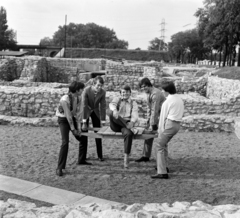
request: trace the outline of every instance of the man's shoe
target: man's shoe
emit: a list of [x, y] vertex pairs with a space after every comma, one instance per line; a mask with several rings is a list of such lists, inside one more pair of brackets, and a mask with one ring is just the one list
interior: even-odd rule
[[84, 161], [85, 162], [79, 162], [78, 165], [92, 165], [92, 163]]
[[[167, 173], [170, 173], [168, 166], [166, 169]], [[157, 167], [155, 167], [155, 170], [157, 170]]]
[[168, 177], [169, 179], [168, 174], [155, 174], [157, 175], [152, 175], [151, 178], [154, 179], [168, 179]]
[[103, 158], [98, 158], [99, 161], [105, 161], [105, 159]]
[[146, 162], [150, 161], [148, 157], [142, 157], [136, 160], [134, 161], [137, 162]]
[[63, 175], [62, 169], [56, 169], [56, 175], [60, 176], [64, 176]]

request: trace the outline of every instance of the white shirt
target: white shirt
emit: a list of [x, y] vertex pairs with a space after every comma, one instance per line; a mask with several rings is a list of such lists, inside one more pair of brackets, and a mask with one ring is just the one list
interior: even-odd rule
[[182, 119], [184, 111], [184, 105], [183, 101], [179, 95], [177, 94], [172, 94], [174, 95], [169, 94], [163, 104], [161, 110], [160, 118], [159, 123], [159, 134], [163, 132], [165, 128], [165, 124], [167, 119], [169, 119], [173, 121], [178, 121], [179, 123]]

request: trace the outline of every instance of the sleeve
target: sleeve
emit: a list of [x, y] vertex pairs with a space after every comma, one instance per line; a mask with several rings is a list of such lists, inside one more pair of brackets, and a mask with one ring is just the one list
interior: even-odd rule
[[79, 131], [81, 131], [81, 118], [82, 104], [82, 99], [80, 96], [78, 99], [77, 110], [77, 112], [75, 116], [76, 121], [77, 125], [78, 132]]
[[[147, 100], [147, 109], [146, 113], [147, 117], [147, 121], [148, 125], [150, 122], [151, 112], [151, 108], [149, 106], [150, 102], [149, 104], [149, 100]], [[149, 99], [149, 96], [146, 98]]]
[[158, 113], [159, 111], [159, 97], [155, 94], [157, 93], [153, 93], [152, 98], [151, 104], [149, 109], [150, 111], [149, 123], [151, 126], [154, 125], [159, 115]]
[[109, 109], [113, 111], [116, 110], [117, 110], [117, 106], [119, 102], [120, 99], [117, 97], [115, 97], [111, 102], [109, 105]]
[[75, 127], [74, 126], [72, 114], [69, 108], [69, 104], [65, 101], [60, 101], [60, 103], [64, 111], [64, 114], [66, 117], [70, 126], [71, 130], [75, 130]]
[[104, 93], [101, 99], [100, 104], [101, 119], [103, 121], [107, 120], [106, 119], [106, 91], [104, 91]]
[[134, 101], [133, 100], [132, 105], [131, 118], [131, 122], [136, 123], [138, 120], [138, 106], [136, 102]]
[[87, 117], [88, 102], [88, 96], [87, 89], [84, 89], [83, 93], [82, 94], [82, 105], [83, 103], [82, 108], [82, 114], [83, 116], [82, 115], [83, 121], [83, 122], [85, 121], [86, 123]]

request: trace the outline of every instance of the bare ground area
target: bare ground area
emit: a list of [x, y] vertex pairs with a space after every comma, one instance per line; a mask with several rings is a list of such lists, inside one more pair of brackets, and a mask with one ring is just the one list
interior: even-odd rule
[[[192, 202], [196, 200], [200, 200], [213, 205], [226, 204], [230, 203], [235, 204], [240, 204], [240, 141], [234, 134], [224, 133], [214, 133], [180, 132], [173, 138], [169, 145], [170, 159], [169, 163], [170, 173], [170, 180], [152, 180], [149, 175], [155, 174], [155, 160], [145, 163], [135, 163], [133, 159], [140, 158], [144, 141], [134, 140], [131, 157], [130, 169], [126, 170], [123, 169], [123, 140], [116, 140], [104, 139], [103, 144], [104, 156], [107, 161], [99, 162], [96, 158], [96, 151], [94, 139], [89, 139], [88, 157], [93, 166], [82, 166], [76, 165], [78, 152], [78, 143], [73, 136], [71, 136], [66, 173], [63, 177], [56, 176], [55, 173], [61, 141], [60, 132], [58, 128], [42, 127], [30, 127], [0, 126], [0, 148], [1, 152], [0, 163], [0, 174], [14, 177], [38, 183], [84, 194], [128, 204], [137, 203], [151, 203], [149, 202], [161, 203], [165, 202], [172, 203], [176, 201], [185, 201]], [[4, 192], [0, 192], [0, 196], [4, 199], [12, 195]]]

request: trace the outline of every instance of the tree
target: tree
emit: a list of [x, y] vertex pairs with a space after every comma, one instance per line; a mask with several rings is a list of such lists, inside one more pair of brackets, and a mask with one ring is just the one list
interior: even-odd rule
[[66, 31], [66, 47], [85, 48], [98, 48], [119, 49], [127, 49], [128, 47], [128, 42], [123, 40], [118, 39], [114, 30], [108, 29], [110, 28], [100, 26], [94, 23], [89, 23], [85, 25], [84, 24], [80, 24], [70, 23], [69, 25], [65, 26], [59, 26], [59, 30], [55, 32], [52, 40], [54, 44], [55, 45], [63, 47], [65, 44], [65, 29]]
[[16, 35], [14, 31], [10, 29], [8, 29], [7, 20], [7, 15], [6, 11], [4, 7], [1, 7], [0, 10], [0, 50], [10, 49], [11, 50], [15, 50], [16, 48], [16, 43], [15, 39]]
[[164, 43], [164, 41], [156, 37], [148, 43], [150, 43], [150, 47], [149, 45], [148, 50], [155, 50], [164, 51], [162, 50], [166, 51], [167, 49], [167, 43]]
[[44, 38], [40, 40], [40, 45], [49, 46], [54, 45], [54, 43], [52, 39], [48, 37], [44, 37]]
[[175, 59], [177, 62], [188, 63], [194, 63], [196, 59], [203, 59], [207, 55], [209, 50], [208, 49], [204, 47], [202, 38], [201, 37], [198, 33], [197, 29], [192, 29], [183, 32], [179, 32], [171, 36], [171, 41], [168, 46], [169, 51], [171, 59]]
[[219, 52], [224, 54], [223, 59], [223, 67], [227, 62], [230, 66], [234, 64], [236, 56], [236, 45], [240, 45], [240, 16], [239, 12], [240, 8], [240, 0], [204, 0], [204, 8], [198, 9], [195, 15], [199, 19], [198, 23], [199, 29], [200, 34], [204, 37], [204, 45], [212, 50], [213, 48]]

